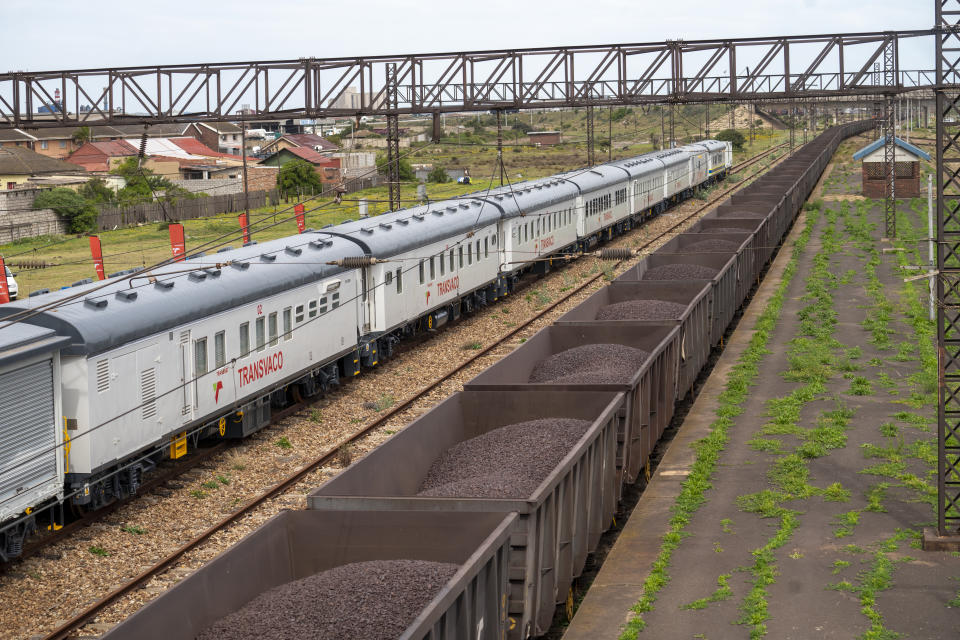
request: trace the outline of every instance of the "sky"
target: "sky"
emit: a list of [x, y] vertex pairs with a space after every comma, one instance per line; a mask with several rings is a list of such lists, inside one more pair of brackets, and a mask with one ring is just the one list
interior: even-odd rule
[[[0, 0], [4, 8], [0, 28], [0, 72], [49, 70], [163, 64], [244, 61], [441, 52], [511, 48], [641, 42], [893, 30], [926, 29], [934, 24], [934, 0], [725, 0], [489, 0], [477, 3], [395, 0], [367, 0], [340, 2], [297, 0], [191, 0], [125, 0]], [[903, 68], [933, 67], [932, 40], [923, 43], [900, 51]]]

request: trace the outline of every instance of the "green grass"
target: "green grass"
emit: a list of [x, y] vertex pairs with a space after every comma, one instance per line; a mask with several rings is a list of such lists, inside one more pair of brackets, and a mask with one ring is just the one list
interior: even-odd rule
[[101, 557], [107, 557], [112, 554], [102, 546], [94, 545], [88, 548], [88, 551], [92, 554]]
[[645, 626], [643, 614], [652, 610], [658, 594], [669, 581], [669, 565], [674, 552], [678, 549], [685, 535], [684, 531], [692, 516], [705, 501], [705, 494], [735, 418], [743, 411], [742, 405], [749, 395], [750, 387], [758, 377], [759, 364], [769, 352], [768, 345], [781, 312], [787, 289], [796, 272], [798, 259], [808, 242], [819, 215], [816, 210], [808, 218], [806, 226], [796, 242], [780, 283], [758, 319], [747, 347], [729, 373], [715, 413], [716, 418], [711, 424], [709, 434], [695, 445], [696, 456], [690, 474], [684, 482], [674, 505], [668, 532], [663, 536], [658, 554], [644, 583], [642, 596], [631, 609], [631, 616], [620, 635], [620, 640], [635, 640]]
[[380, 396], [375, 403], [375, 411], [381, 412], [390, 408], [394, 405], [396, 401], [393, 395], [385, 393]]
[[710, 596], [696, 600], [690, 603], [681, 606], [680, 609], [695, 610], [705, 609], [709, 604], [726, 600], [732, 597], [732, 591], [729, 586], [728, 582], [732, 574], [721, 574], [717, 580], [718, 587]]
[[121, 531], [137, 535], [141, 535], [147, 532], [146, 528], [135, 525], [125, 525], [121, 527]]
[[285, 450], [289, 450], [293, 448], [293, 445], [286, 436], [281, 436], [273, 443], [281, 449]]

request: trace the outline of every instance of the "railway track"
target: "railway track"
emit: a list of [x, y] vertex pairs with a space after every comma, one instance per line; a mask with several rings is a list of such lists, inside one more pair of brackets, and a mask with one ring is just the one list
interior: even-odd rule
[[[87, 606], [80, 612], [44, 636], [44, 640], [59, 640], [68, 638], [110, 605], [170, 568], [187, 553], [199, 547], [213, 536], [239, 520], [267, 501], [284, 493], [316, 469], [336, 460], [341, 450], [362, 440], [455, 376], [505, 344], [563, 303], [585, 290], [604, 276], [603, 271], [591, 276], [487, 346], [443, 373], [409, 397], [341, 440], [263, 492], [249, 500], [150, 567]], [[744, 178], [714, 194], [711, 199], [684, 216], [672, 225], [636, 248], [639, 252], [674, 232], [692, 218], [721, 201], [757, 174]], [[785, 147], [786, 143], [770, 148], [732, 167], [729, 174], [735, 174], [759, 163]], [[196, 466], [224, 449], [211, 446], [209, 453], [203, 452], [201, 460], [195, 460], [150, 486], [157, 486]], [[275, 415], [274, 422], [311, 406], [314, 400], [294, 404]], [[101, 511], [69, 527], [71, 532], [107, 515]], [[65, 536], [51, 535], [38, 542], [39, 547], [30, 551], [33, 555], [43, 547]], [[128, 500], [111, 506], [107, 512], [113, 512]], [[68, 530], [64, 528], [59, 534]]]

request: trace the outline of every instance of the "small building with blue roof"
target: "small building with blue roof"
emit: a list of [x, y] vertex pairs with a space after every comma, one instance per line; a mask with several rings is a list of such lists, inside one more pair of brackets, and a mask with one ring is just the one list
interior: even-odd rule
[[[895, 197], [900, 198], [918, 197], [920, 193], [920, 159], [931, 161], [931, 156], [919, 148], [895, 136]], [[885, 164], [885, 136], [862, 148], [853, 155], [854, 160], [862, 160], [863, 196], [870, 198], [886, 198], [889, 188], [887, 182]]]

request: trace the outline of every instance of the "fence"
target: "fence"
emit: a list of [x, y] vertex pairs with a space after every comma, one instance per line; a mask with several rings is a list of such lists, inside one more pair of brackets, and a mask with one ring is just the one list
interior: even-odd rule
[[[153, 222], [194, 219], [213, 216], [224, 213], [243, 211], [245, 204], [244, 193], [240, 193], [187, 199], [180, 199], [172, 203], [146, 203], [123, 208], [101, 207], [97, 223], [98, 230], [107, 230], [121, 227]], [[267, 206], [269, 200], [274, 203], [279, 199], [276, 190], [269, 191], [249, 191], [249, 208], [258, 208]]]

